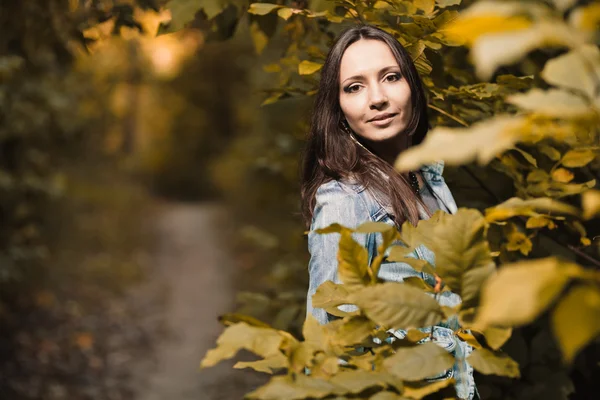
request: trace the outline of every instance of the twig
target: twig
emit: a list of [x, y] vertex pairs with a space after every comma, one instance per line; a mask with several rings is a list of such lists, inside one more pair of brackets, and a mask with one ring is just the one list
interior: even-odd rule
[[435, 106], [431, 104], [428, 104], [428, 107], [440, 113], [457, 122], [466, 127], [470, 126], [467, 122], [459, 118], [448, 113], [442, 109]]
[[[589, 262], [595, 266], [600, 268], [600, 261], [589, 255], [583, 252], [576, 247], [572, 245], [568, 244], [564, 242], [555, 235], [545, 231], [540, 231], [539, 234], [540, 234], [554, 241], [554, 242], [571, 251], [577, 255], [585, 259]], [[472, 179], [478, 183], [480, 187], [496, 200], [497, 204], [501, 202], [501, 200], [492, 190], [488, 188], [486, 184], [475, 175], [468, 167], [463, 165], [462, 167], [472, 178]], [[525, 223], [524, 217], [519, 218]]]

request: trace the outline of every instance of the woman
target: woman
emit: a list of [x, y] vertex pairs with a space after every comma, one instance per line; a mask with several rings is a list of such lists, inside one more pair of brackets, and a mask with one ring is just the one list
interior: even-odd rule
[[[312, 307], [312, 296], [323, 282], [329, 280], [338, 283], [337, 268], [338, 234], [317, 235], [314, 230], [336, 223], [353, 228], [367, 221], [385, 222], [399, 227], [407, 220], [415, 226], [419, 219], [427, 219], [438, 209], [451, 214], [456, 212], [456, 204], [442, 176], [443, 162], [425, 166], [418, 171], [401, 174], [394, 170], [393, 164], [399, 153], [423, 140], [428, 130], [427, 104], [421, 80], [409, 55], [396, 39], [384, 31], [370, 25], [360, 25], [345, 30], [330, 50], [322, 70], [319, 90], [315, 102], [303, 168], [302, 187], [302, 212], [306, 223], [310, 228], [308, 243], [311, 256], [309, 267], [310, 282], [307, 298], [307, 313], [313, 315], [322, 325], [334, 318], [324, 310]], [[457, 395], [464, 399], [474, 399], [475, 393], [472, 368], [464, 360], [472, 349], [453, 334], [458, 325], [456, 319], [431, 328], [431, 336], [435, 342], [454, 354], [457, 360], [455, 367], [429, 380], [455, 378]], [[405, 263], [383, 262], [378, 277], [385, 281], [400, 281], [409, 276], [417, 276], [435, 285], [434, 276], [418, 272]], [[373, 258], [381, 241], [381, 234], [354, 234], [355, 239], [368, 249], [369, 259]], [[435, 295], [440, 304], [454, 306], [460, 303], [460, 297], [450, 292], [443, 292]], [[421, 244], [410, 256], [426, 260], [435, 265], [434, 254]], [[405, 331], [397, 331], [393, 335], [402, 338]], [[348, 311], [354, 306], [342, 306]]]

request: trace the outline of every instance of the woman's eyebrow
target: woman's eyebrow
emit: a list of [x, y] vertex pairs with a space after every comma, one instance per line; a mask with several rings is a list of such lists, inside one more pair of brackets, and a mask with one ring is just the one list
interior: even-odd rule
[[[392, 65], [394, 66], [388, 66], [383, 68], [379, 71], [379, 75], [383, 74], [391, 70], [400, 68], [396, 65]], [[348, 78], [343, 81], [342, 80], [342, 85], [345, 81], [350, 80], [356, 80], [360, 81], [364, 80], [364, 75], [362, 75], [358, 74], [360, 75], [355, 75]]]

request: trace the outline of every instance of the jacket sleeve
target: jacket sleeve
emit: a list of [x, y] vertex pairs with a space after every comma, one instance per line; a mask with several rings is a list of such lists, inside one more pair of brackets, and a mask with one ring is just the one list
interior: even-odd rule
[[[308, 249], [310, 254], [309, 269], [309, 287], [307, 295], [307, 315], [312, 314], [321, 325], [330, 322], [334, 317], [321, 308], [312, 308], [312, 297], [320, 285], [328, 280], [337, 283], [341, 283], [338, 277], [338, 266], [337, 255], [339, 246], [340, 234], [336, 233], [322, 234], [314, 233], [315, 229], [323, 228], [335, 223], [351, 228], [355, 228], [362, 223], [371, 220], [370, 213], [364, 200], [359, 194], [343, 188], [339, 182], [333, 181], [321, 186], [316, 193], [316, 202], [310, 231], [308, 235]], [[353, 237], [361, 246], [366, 247], [369, 239], [369, 234], [354, 233]], [[339, 308], [344, 311], [353, 311], [357, 307], [350, 305], [344, 305]]]

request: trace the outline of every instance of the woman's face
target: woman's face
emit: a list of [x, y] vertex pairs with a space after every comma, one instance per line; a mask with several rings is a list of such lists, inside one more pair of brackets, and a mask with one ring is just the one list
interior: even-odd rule
[[351, 129], [358, 135], [370, 141], [377, 142], [391, 139], [405, 130], [412, 116], [411, 97], [411, 91], [408, 83], [404, 77], [394, 56], [387, 44], [378, 40], [369, 40], [361, 39], [348, 47], [342, 56], [340, 68], [340, 85], [339, 100], [341, 108]]

